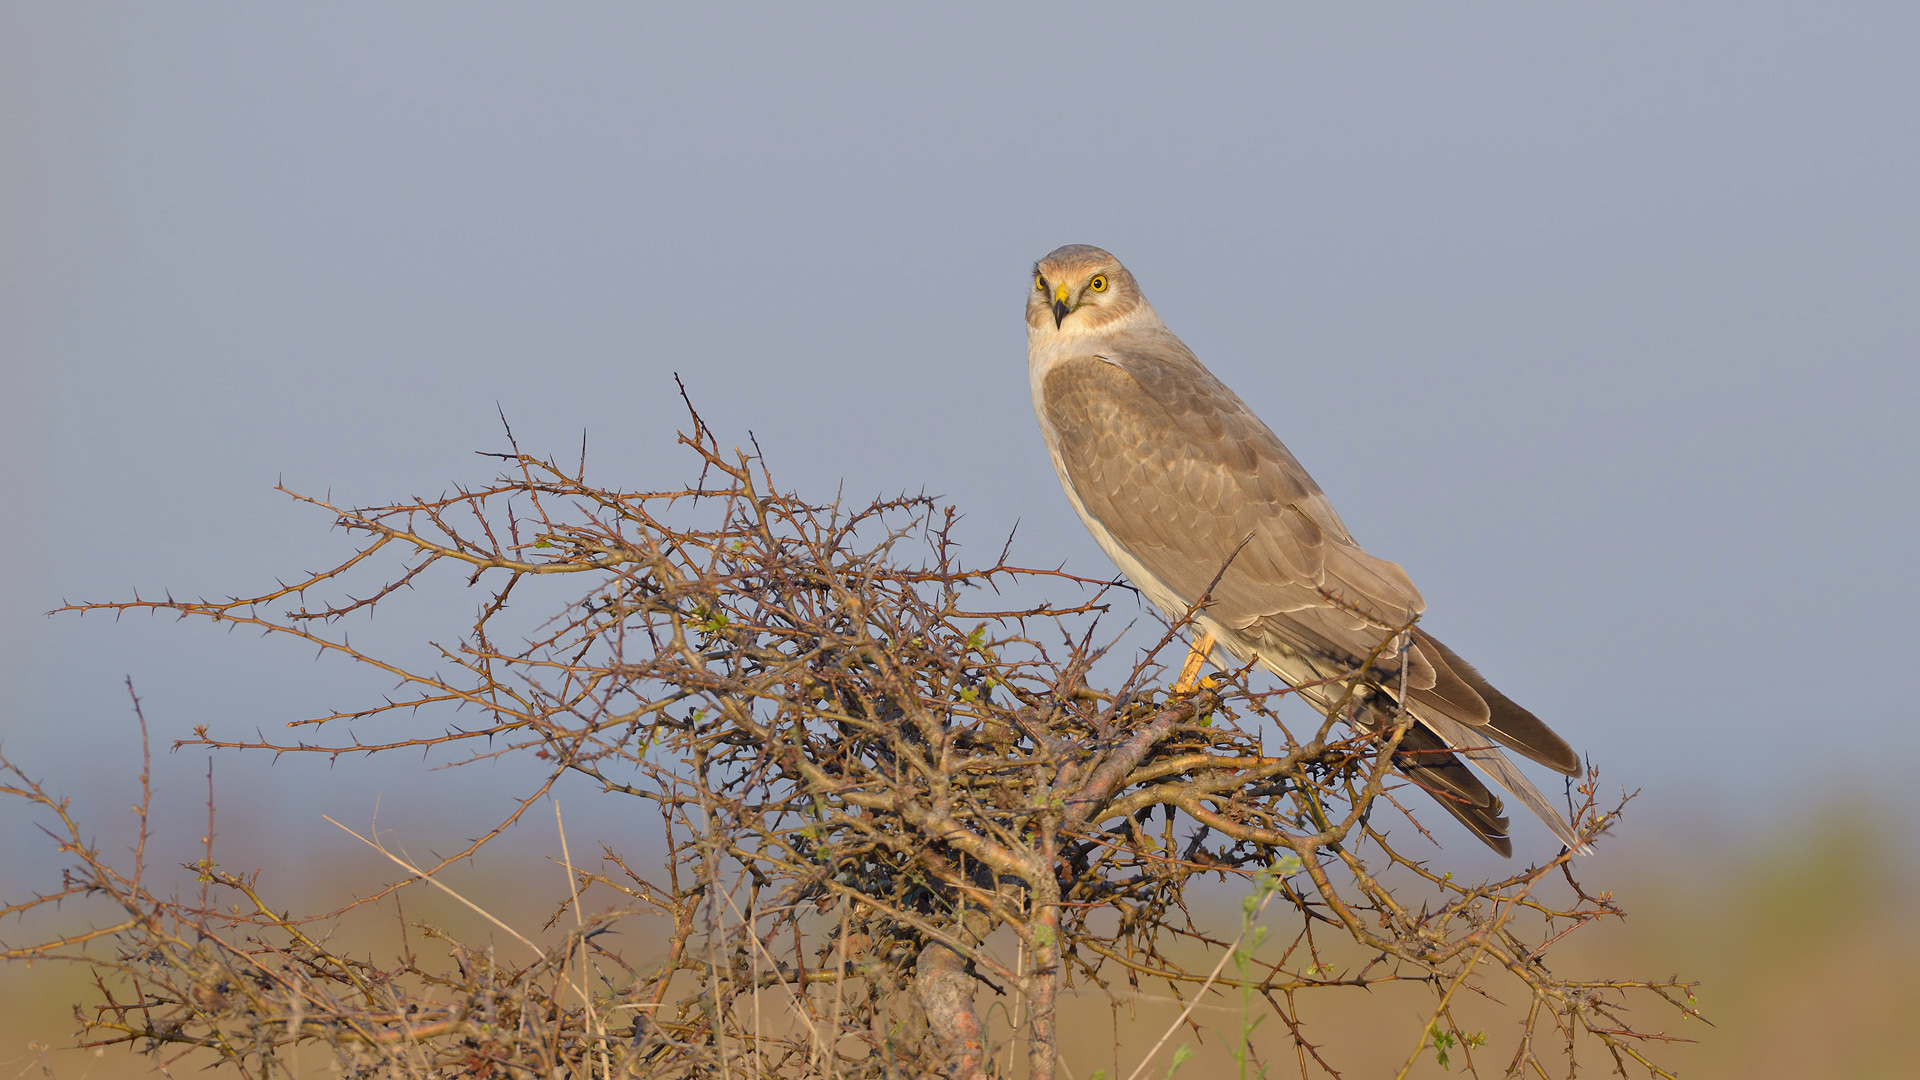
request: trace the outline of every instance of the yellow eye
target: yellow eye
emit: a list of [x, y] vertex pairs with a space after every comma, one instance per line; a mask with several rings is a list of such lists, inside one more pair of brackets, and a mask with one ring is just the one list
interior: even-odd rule
[[1036, 274], [1035, 281], [1035, 286], [1037, 291], [1046, 292], [1046, 283], [1042, 275]]
[[1095, 292], [1103, 292], [1107, 286], [1107, 278], [1103, 275], [1096, 275], [1089, 283], [1089, 288]]

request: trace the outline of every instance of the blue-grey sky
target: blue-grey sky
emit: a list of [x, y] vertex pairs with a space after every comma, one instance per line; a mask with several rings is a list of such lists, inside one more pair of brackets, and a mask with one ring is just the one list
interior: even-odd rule
[[[19, 3], [0, 8], [0, 354], [4, 375], [4, 748], [66, 788], [127, 779], [136, 763], [119, 680], [132, 675], [162, 741], [200, 724], [246, 733], [381, 689], [287, 645], [167, 621], [41, 618], [63, 598], [250, 592], [340, 554], [347, 540], [270, 490], [276, 481], [363, 504], [487, 478], [504, 408], [524, 447], [571, 456], [584, 428], [598, 479], [635, 488], [682, 476], [672, 371], [728, 438], [754, 431], [778, 477], [818, 497], [928, 489], [956, 501], [983, 558], [1017, 520], [1019, 560], [1110, 573], [1057, 489], [1029, 411], [1021, 311], [1031, 261], [1062, 242], [1099, 243], [1126, 260], [1167, 322], [1290, 443], [1370, 550], [1404, 564], [1429, 599], [1429, 625], [1656, 808], [1702, 808], [1709, 823], [1769, 816], [1844, 782], [1911, 810], [1912, 701], [1920, 417], [1920, 10], [1908, 4], [1246, 5], [1192, 11], [1145, 5], [170, 5]], [[362, 772], [261, 759], [220, 763], [223, 791], [265, 798], [295, 820], [486, 796], [407, 760]], [[473, 601], [448, 593], [395, 622], [451, 637]], [[167, 777], [197, 784], [205, 757], [166, 758]], [[1677, 828], [1675, 814], [1641, 816], [1641, 835]]]

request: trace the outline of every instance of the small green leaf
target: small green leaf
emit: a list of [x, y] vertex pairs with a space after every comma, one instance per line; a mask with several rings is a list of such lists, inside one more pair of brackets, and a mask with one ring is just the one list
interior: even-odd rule
[[1436, 1062], [1445, 1070], [1450, 1071], [1450, 1057], [1448, 1052], [1456, 1043], [1455, 1035], [1438, 1029], [1437, 1022], [1430, 1022], [1427, 1031], [1431, 1035], [1436, 1057]]

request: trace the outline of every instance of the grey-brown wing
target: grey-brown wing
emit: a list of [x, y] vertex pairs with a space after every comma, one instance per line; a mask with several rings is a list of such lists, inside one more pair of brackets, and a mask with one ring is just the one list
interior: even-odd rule
[[1199, 363], [1163, 347], [1155, 358], [1122, 354], [1074, 359], [1054, 365], [1043, 380], [1043, 404], [1074, 493], [1120, 544], [1177, 595], [1192, 603], [1226, 565], [1208, 614], [1221, 623], [1325, 662], [1330, 673], [1346, 669], [1373, 649], [1389, 628], [1403, 625], [1424, 607], [1420, 596], [1398, 566], [1370, 556], [1356, 546], [1312, 479], [1266, 426]]
[[[1535, 761], [1570, 776], [1581, 776], [1583, 762], [1568, 743], [1530, 712], [1490, 684], [1478, 671], [1450, 648], [1422, 630], [1413, 631], [1414, 645], [1425, 661], [1440, 671], [1434, 687], [1426, 693], [1429, 697], [1443, 693], [1460, 700], [1480, 703], [1479, 714], [1485, 717], [1477, 723], [1465, 717], [1469, 709], [1440, 709], [1444, 714], [1468, 724]], [[1413, 698], [1415, 705], [1429, 704], [1416, 694]]]
[[[1265, 425], [1176, 342], [1146, 358], [1120, 352], [1059, 363], [1043, 379], [1043, 404], [1065, 472], [1082, 504], [1126, 550], [1178, 596], [1192, 603], [1232, 557], [1215, 590], [1210, 616], [1257, 642], [1277, 643], [1309, 659], [1326, 676], [1349, 670], [1392, 629], [1422, 611], [1424, 602], [1400, 568], [1359, 550], [1313, 480]], [[1579, 841], [1543, 796], [1488, 741], [1488, 736], [1562, 772], [1577, 773], [1579, 760], [1567, 744], [1436, 639], [1416, 629], [1404, 679], [1393, 677], [1397, 663], [1382, 664], [1380, 684], [1396, 693], [1404, 686], [1408, 705], [1425, 726], [1410, 729], [1395, 764], [1498, 852], [1511, 851], [1501, 804], [1450, 748], [1485, 768], [1570, 845]]]

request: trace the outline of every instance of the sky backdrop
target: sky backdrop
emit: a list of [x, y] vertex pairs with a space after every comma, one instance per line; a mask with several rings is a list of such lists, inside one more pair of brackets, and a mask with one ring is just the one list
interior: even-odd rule
[[[11, 3], [0, 9], [0, 507], [12, 556], [0, 562], [0, 740], [7, 754], [100, 813], [120, 814], [139, 758], [122, 680], [133, 678], [160, 746], [200, 724], [242, 735], [386, 689], [289, 645], [166, 620], [42, 617], [63, 600], [254, 592], [344, 553], [348, 539], [272, 490], [275, 483], [369, 505], [490, 478], [504, 410], [524, 448], [571, 458], [586, 431], [593, 476], [633, 489], [685, 478], [674, 372], [727, 441], [756, 437], [778, 479], [817, 499], [927, 490], [958, 504], [982, 559], [1017, 525], [1016, 560], [1110, 574], [1059, 491], [1030, 415], [1021, 313], [1031, 262], [1060, 243], [1098, 243], [1126, 261], [1167, 323], [1290, 444], [1370, 551], [1404, 564], [1429, 600], [1428, 625], [1598, 762], [1608, 783], [1647, 791], [1627, 839], [1689, 841], [1769, 823], [1832, 790], [1859, 790], [1911, 820], [1920, 465], [1920, 9], [1909, 4], [1245, 5], [1181, 11], [1150, 5], [321, 5]], [[320, 836], [318, 815], [456, 815], [499, 798], [485, 774], [423, 776], [417, 759], [343, 767], [259, 758], [219, 762], [222, 798], [290, 837]], [[455, 592], [424, 599], [365, 633], [454, 635], [474, 601]], [[204, 753], [160, 757], [183, 814], [197, 813]]]

